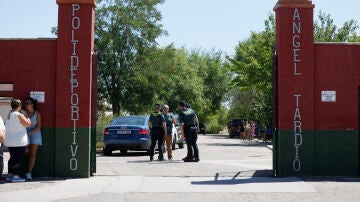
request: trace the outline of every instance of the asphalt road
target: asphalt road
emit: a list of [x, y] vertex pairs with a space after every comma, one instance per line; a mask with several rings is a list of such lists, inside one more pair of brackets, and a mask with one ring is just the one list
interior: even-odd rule
[[[247, 175], [252, 175], [256, 170], [261, 170], [262, 175], [271, 175], [272, 163], [272, 152], [262, 144], [255, 142], [240, 142], [239, 138], [230, 139], [226, 136], [214, 135], [199, 136], [199, 143], [200, 157], [201, 161], [198, 163], [184, 163], [181, 159], [186, 156], [186, 149], [176, 149], [173, 153], [174, 160], [161, 162], [157, 161], [149, 162], [149, 158], [145, 153], [139, 152], [131, 152], [124, 156], [118, 152], [114, 152], [112, 157], [108, 157], [98, 154], [97, 161], [97, 171], [96, 176], [136, 176], [159, 177], [213, 177], [219, 175], [224, 176]], [[165, 158], [168, 156], [165, 153]]]
[[127, 156], [116, 153], [111, 157], [106, 157], [98, 154], [97, 161], [97, 171], [96, 176], [88, 179], [36, 179], [31, 182], [13, 184], [0, 182], [0, 201], [34, 201], [38, 202], [45, 201], [136, 201], [202, 201], [316, 201], [360, 201], [360, 178], [331, 177], [317, 178], [275, 178], [271, 177], [272, 159], [272, 151], [263, 144], [255, 142], [242, 142], [238, 139], [230, 139], [225, 136], [215, 135], [199, 136], [199, 144], [201, 161], [197, 163], [185, 163], [180, 160], [186, 155], [186, 149], [174, 150], [174, 161], [150, 162], [148, 156], [140, 152], [130, 152]]

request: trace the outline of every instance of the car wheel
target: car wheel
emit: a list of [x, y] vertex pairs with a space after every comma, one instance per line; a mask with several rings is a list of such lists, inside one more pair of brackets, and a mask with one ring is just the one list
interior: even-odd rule
[[172, 145], [172, 150], [176, 150], [176, 140], [177, 142], [176, 138], [176, 136], [173, 140]]
[[125, 149], [121, 149], [123, 150], [120, 150], [121, 154], [127, 154], [128, 150]]
[[184, 147], [184, 143], [179, 143], [178, 145], [180, 149], [183, 149]]
[[229, 135], [230, 139], [231, 138], [235, 137], [233, 135]]
[[204, 131], [203, 135], [205, 136], [206, 134]]
[[103, 148], [103, 154], [106, 156], [111, 156], [112, 154], [112, 150], [105, 148]]

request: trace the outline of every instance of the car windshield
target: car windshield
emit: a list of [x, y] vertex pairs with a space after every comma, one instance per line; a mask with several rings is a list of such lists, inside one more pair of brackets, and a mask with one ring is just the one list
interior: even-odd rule
[[114, 126], [129, 125], [141, 126], [145, 125], [146, 118], [142, 117], [120, 117], [122, 118], [118, 118], [110, 125]]

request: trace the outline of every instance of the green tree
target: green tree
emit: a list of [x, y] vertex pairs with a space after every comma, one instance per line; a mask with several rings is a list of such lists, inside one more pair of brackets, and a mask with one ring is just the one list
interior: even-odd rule
[[103, 99], [107, 100], [112, 106], [113, 113], [118, 114], [131, 100], [136, 95], [134, 89], [139, 87], [135, 85], [137, 80], [135, 71], [144, 52], [148, 49], [157, 45], [156, 40], [161, 34], [165, 33], [160, 22], [161, 18], [161, 14], [157, 6], [164, 2], [163, 0], [101, 0], [97, 9], [97, 13], [95, 21], [95, 42], [98, 53], [98, 89]]
[[[166, 47], [158, 49], [159, 48], [148, 49], [140, 66], [141, 71], [137, 71], [138, 85], [139, 89], [143, 87], [144, 91], [139, 98], [130, 103], [140, 103], [144, 106], [144, 110], [151, 109], [153, 102], [166, 103], [170, 105], [171, 109], [176, 109], [179, 101], [184, 100], [192, 104], [193, 108], [197, 111], [201, 119], [206, 120], [207, 115], [214, 114], [220, 108], [223, 98], [227, 91], [230, 79], [230, 75], [225, 63], [220, 52], [211, 51], [207, 52], [193, 51], [188, 51], [184, 49], [175, 49], [172, 44]], [[141, 109], [137, 106], [134, 106], [134, 110]]]
[[332, 19], [330, 14], [326, 14], [320, 11], [318, 18], [315, 22], [314, 25], [314, 40], [317, 42], [360, 42], [360, 37], [357, 32], [357, 31], [360, 27], [359, 28], [358, 22], [353, 19], [350, 20], [344, 23], [342, 27], [338, 28], [334, 23], [334, 20]]
[[[273, 14], [265, 21], [265, 30], [260, 32], [252, 32], [249, 38], [240, 42], [236, 48], [236, 52], [233, 58], [227, 57], [231, 64], [231, 69], [234, 75], [232, 82], [233, 89], [228, 96], [228, 102], [230, 105], [229, 118], [239, 117], [257, 120], [266, 125], [270, 125], [272, 120], [272, 73], [273, 53], [275, 45], [275, 19]], [[338, 29], [330, 15], [320, 12], [314, 24], [314, 37], [316, 42], [360, 42], [360, 38], [357, 33], [359, 27], [356, 21], [352, 20], [345, 22], [343, 26]]]

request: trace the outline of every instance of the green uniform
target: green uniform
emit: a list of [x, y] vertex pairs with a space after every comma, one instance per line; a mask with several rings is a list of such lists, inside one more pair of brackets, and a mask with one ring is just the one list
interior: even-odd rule
[[163, 123], [166, 122], [164, 117], [162, 113], [158, 112], [154, 112], [150, 115], [149, 122], [151, 122], [152, 128], [161, 128], [163, 127]]
[[151, 135], [151, 145], [149, 154], [150, 154], [151, 159], [152, 159], [154, 155], [154, 151], [156, 144], [157, 143], [158, 143], [159, 149], [159, 159], [163, 159], [163, 152], [162, 148], [164, 141], [164, 132], [163, 123], [167, 123], [166, 122], [162, 113], [158, 112], [154, 112], [150, 115], [149, 122], [151, 122], [151, 126], [152, 126], [150, 131]]
[[184, 135], [186, 139], [187, 146], [187, 150], [188, 150], [186, 159], [189, 160], [195, 159], [199, 159], [199, 152], [197, 144], [197, 131], [196, 120], [197, 116], [194, 110], [190, 109], [184, 109], [179, 115], [179, 122], [184, 125]]
[[195, 119], [196, 121], [197, 116], [194, 110], [190, 109], [184, 109], [179, 115], [179, 123], [183, 123], [184, 125], [184, 127], [192, 127], [196, 125]]

